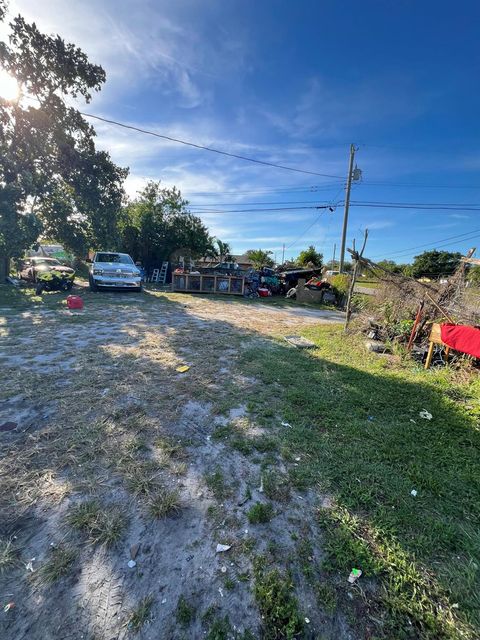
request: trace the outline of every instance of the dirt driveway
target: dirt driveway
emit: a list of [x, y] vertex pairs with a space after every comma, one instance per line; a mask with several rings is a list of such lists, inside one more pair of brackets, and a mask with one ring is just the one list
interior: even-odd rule
[[[312, 515], [326, 497], [289, 486], [288, 471], [298, 465], [298, 457], [278, 449], [274, 435], [287, 427], [269, 406], [259, 380], [242, 372], [242, 357], [251, 348], [267, 349], [285, 334], [296, 333], [317, 322], [339, 322], [339, 313], [265, 307], [255, 303], [146, 292], [141, 296], [110, 293], [85, 295], [85, 310], [72, 313], [59, 303], [0, 308], [1, 351], [0, 474], [0, 605], [0, 636], [6, 640], [101, 639], [136, 637], [146, 639], [288, 637], [337, 638], [357, 637], [338, 609], [319, 605], [319, 595], [306, 578], [309, 569], [321, 561], [323, 548]], [[282, 388], [274, 382], [267, 393], [282, 394]], [[230, 548], [216, 553], [219, 544]]]

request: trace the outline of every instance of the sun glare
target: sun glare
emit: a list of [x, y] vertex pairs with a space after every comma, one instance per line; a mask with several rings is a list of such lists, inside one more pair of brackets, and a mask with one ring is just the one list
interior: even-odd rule
[[19, 93], [19, 89], [18, 84], [15, 78], [14, 78], [4, 70], [0, 70], [0, 97], [6, 100], [13, 100], [17, 99]]

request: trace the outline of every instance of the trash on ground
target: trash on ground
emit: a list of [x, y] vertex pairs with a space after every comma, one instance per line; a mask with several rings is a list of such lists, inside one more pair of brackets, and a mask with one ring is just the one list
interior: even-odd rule
[[130, 559], [132, 560], [129, 560], [127, 564], [128, 564], [128, 567], [132, 569], [133, 568], [135, 568], [137, 563], [135, 562], [137, 561]]
[[305, 617], [305, 623], [308, 624], [310, 623], [310, 619], [307, 617]]
[[262, 493], [263, 493], [264, 489], [263, 478], [263, 473], [261, 476], [261, 480], [260, 485], [258, 489], [259, 492]]
[[298, 348], [314, 348], [316, 345], [302, 336], [291, 335], [293, 336], [285, 336], [285, 340], [290, 344]]
[[4, 612], [6, 613], [12, 609], [16, 607], [15, 603], [12, 601], [8, 603], [4, 606]]
[[367, 351], [374, 353], [383, 354], [387, 354], [391, 352], [389, 348], [384, 342], [373, 340], [369, 340], [364, 343]]
[[182, 366], [178, 366], [176, 369], [177, 372], [182, 373], [187, 372], [190, 368], [190, 366], [186, 365], [180, 365]]
[[219, 587], [218, 590], [220, 594], [220, 595], [223, 599], [224, 596], [223, 591], [221, 587]]
[[369, 421], [374, 421], [374, 417], [372, 416], [368, 416], [367, 419]]
[[360, 569], [352, 568], [352, 570], [348, 578], [348, 582], [352, 584], [356, 582], [360, 577], [362, 575], [362, 571]]
[[17, 428], [17, 423], [10, 421], [9, 421], [0, 425], [0, 432], [3, 432], [12, 431]]
[[84, 305], [83, 299], [80, 296], [76, 295], [69, 295], [66, 300], [67, 302], [67, 307], [70, 309], [83, 309]]
[[298, 456], [296, 458], [295, 456], [295, 461], [298, 462], [302, 459], [300, 458], [302, 457]]
[[431, 413], [424, 409], [421, 412], [420, 410], [419, 416], [424, 419], [431, 420], [433, 417]]
[[410, 492], [413, 497], [416, 497], [417, 495], [417, 490], [413, 489], [412, 488], [411, 492]]
[[291, 427], [291, 424], [287, 423], [289, 422], [282, 421], [281, 424], [281, 426], [286, 427]]
[[135, 544], [130, 547], [130, 556], [132, 560], [136, 560], [135, 559], [138, 554], [140, 548], [140, 544], [136, 543], [138, 544]]
[[221, 568], [221, 572], [224, 573], [226, 573], [227, 572], [227, 568], [224, 564]]
[[163, 600], [162, 598], [161, 604], [166, 604], [167, 601], [165, 597]]
[[227, 545], [218, 543], [216, 547], [216, 553], [226, 552], [227, 551], [231, 549], [231, 545]]
[[33, 562], [35, 561], [35, 557], [33, 557], [26, 563], [26, 567], [27, 571], [31, 571], [32, 573], [36, 570], [33, 567]]

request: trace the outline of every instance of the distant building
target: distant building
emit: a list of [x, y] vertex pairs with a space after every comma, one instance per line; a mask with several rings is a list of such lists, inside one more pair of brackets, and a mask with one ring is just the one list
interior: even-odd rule
[[[247, 270], [253, 267], [253, 263], [245, 254], [239, 255], [231, 255], [231, 261], [236, 262], [241, 270]], [[198, 268], [210, 267], [214, 266], [220, 262], [217, 259], [213, 260], [203, 258], [195, 260], [195, 266]]]

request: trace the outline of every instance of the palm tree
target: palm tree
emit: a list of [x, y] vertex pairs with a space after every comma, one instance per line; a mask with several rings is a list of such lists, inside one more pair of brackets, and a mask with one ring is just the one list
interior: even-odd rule
[[231, 258], [231, 246], [226, 242], [221, 241], [220, 239], [216, 238], [217, 252], [218, 257], [220, 262], [229, 261]]

